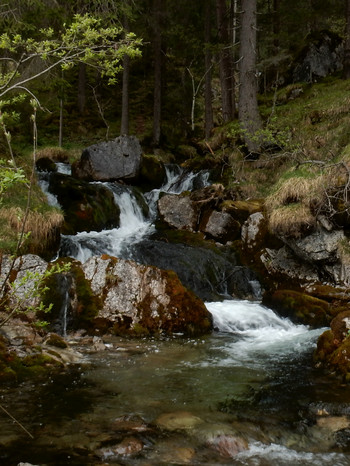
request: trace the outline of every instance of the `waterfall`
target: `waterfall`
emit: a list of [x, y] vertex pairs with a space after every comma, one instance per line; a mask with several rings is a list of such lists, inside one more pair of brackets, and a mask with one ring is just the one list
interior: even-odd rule
[[[103, 184], [113, 192], [116, 204], [120, 207], [120, 227], [100, 232], [81, 232], [74, 235], [63, 235], [61, 241], [60, 256], [66, 256], [75, 258], [83, 263], [94, 255], [107, 254], [124, 258], [128, 258], [128, 245], [133, 244], [150, 235], [154, 230], [153, 223], [157, 215], [157, 201], [161, 192], [178, 193], [208, 184], [209, 172], [203, 171], [198, 173], [186, 172], [176, 165], [166, 166], [166, 180], [163, 186], [143, 195], [139, 192], [137, 196], [132, 188], [116, 183], [108, 182]], [[147, 208], [147, 214], [142, 207], [142, 202]]]

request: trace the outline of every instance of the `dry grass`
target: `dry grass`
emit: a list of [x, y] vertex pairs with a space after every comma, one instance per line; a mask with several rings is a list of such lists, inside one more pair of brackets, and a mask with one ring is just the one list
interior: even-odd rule
[[36, 155], [36, 159], [38, 160], [42, 158], [48, 158], [54, 162], [60, 162], [64, 163], [69, 161], [69, 155], [68, 151], [62, 148], [58, 147], [47, 147], [38, 151]]
[[268, 212], [272, 212], [273, 210], [282, 206], [286, 206], [290, 204], [301, 203], [304, 207], [311, 208], [320, 203], [323, 197], [324, 192], [325, 180], [323, 176], [319, 176], [314, 178], [296, 177], [289, 178], [279, 185], [275, 192], [266, 198], [265, 206]]
[[279, 236], [284, 236], [298, 238], [309, 232], [316, 226], [316, 218], [308, 207], [299, 203], [279, 207], [272, 211], [269, 217], [269, 229], [275, 234]]
[[325, 177], [321, 175], [313, 178], [296, 177], [289, 178], [279, 185], [275, 192], [266, 198], [265, 206], [269, 217], [269, 227], [271, 231], [279, 236], [286, 236], [298, 238], [309, 232], [316, 226], [316, 216], [324, 200], [325, 194]]
[[[36, 251], [36, 253], [43, 251], [54, 241], [57, 236], [59, 229], [62, 224], [64, 219], [63, 214], [57, 211], [51, 211], [44, 214], [35, 211], [31, 211], [28, 216], [25, 225], [24, 232], [25, 234], [30, 233], [29, 239], [23, 244], [25, 252], [29, 252]], [[24, 214], [23, 209], [11, 207], [13, 208], [4, 208], [0, 209], [0, 220], [2, 224], [8, 227], [2, 231], [9, 236], [13, 236], [14, 239], [18, 237], [22, 229]]]

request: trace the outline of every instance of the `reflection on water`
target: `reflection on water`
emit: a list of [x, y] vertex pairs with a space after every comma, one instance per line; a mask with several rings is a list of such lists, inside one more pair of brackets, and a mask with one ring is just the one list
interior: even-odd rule
[[12, 421], [4, 415], [0, 416], [1, 437], [0, 465], [17, 465], [21, 460], [40, 465], [86, 465], [90, 464], [137, 465], [166, 465], [170, 464], [272, 466], [318, 465], [349, 466], [350, 439], [347, 414], [350, 395], [346, 389], [320, 376], [311, 366], [311, 354], [318, 333], [303, 326], [297, 326], [255, 303], [226, 301], [222, 303], [208, 303], [218, 331], [206, 338], [196, 339], [126, 340], [115, 337], [105, 338], [106, 350], [97, 352], [89, 352], [90, 345], [78, 346], [79, 351], [87, 353], [86, 363], [79, 367], [73, 367], [70, 373], [35, 384], [27, 383], [18, 387], [1, 391], [1, 403], [35, 436], [33, 441]]

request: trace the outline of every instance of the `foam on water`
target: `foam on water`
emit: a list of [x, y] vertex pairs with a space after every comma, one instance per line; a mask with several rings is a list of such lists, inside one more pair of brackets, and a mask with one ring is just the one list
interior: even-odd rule
[[280, 360], [287, 359], [292, 355], [301, 354], [313, 347], [318, 336], [322, 333], [325, 329], [311, 329], [307, 326], [294, 324], [290, 319], [281, 317], [271, 310], [258, 303], [245, 301], [226, 300], [222, 302], [205, 303], [212, 315], [214, 326], [219, 332], [232, 334], [233, 338], [229, 339], [224, 346], [227, 357], [220, 359], [219, 365], [234, 365], [249, 364], [253, 365], [260, 364], [262, 360]]
[[239, 453], [236, 457], [240, 464], [250, 466], [256, 466], [260, 464], [267, 464], [279, 466], [349, 466], [350, 462], [350, 458], [348, 456], [341, 453], [326, 453], [300, 452], [286, 447], [282, 445], [278, 445], [273, 443], [267, 445], [257, 442], [250, 445], [248, 450]]

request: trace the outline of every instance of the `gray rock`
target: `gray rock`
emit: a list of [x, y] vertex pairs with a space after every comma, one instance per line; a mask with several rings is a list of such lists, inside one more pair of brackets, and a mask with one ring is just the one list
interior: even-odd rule
[[244, 244], [247, 248], [254, 248], [257, 244], [259, 234], [261, 229], [265, 223], [265, 219], [262, 212], [257, 212], [251, 215], [250, 215], [246, 222], [242, 225], [241, 237]]
[[192, 202], [189, 196], [183, 195], [169, 194], [161, 197], [158, 202], [158, 207], [160, 218], [172, 228], [194, 231], [196, 230], [199, 211], [199, 207]]
[[326, 31], [321, 31], [310, 35], [309, 42], [301, 54], [293, 71], [293, 80], [296, 82], [312, 82], [342, 69], [343, 63], [343, 44], [340, 37]]
[[86, 278], [90, 281], [92, 290], [102, 303], [96, 319], [113, 325], [116, 332], [134, 333], [144, 332], [152, 334], [163, 333], [170, 334], [180, 332], [186, 334], [201, 334], [209, 332], [212, 327], [211, 316], [201, 300], [184, 287], [174, 272], [162, 270], [155, 267], [140, 265], [135, 262], [107, 256], [100, 257], [94, 256], [81, 266]]
[[214, 239], [219, 242], [226, 243], [227, 241], [236, 239], [239, 233], [240, 229], [240, 225], [229, 213], [223, 212], [213, 211], [210, 215], [206, 224], [204, 228], [202, 228], [202, 232], [206, 234]]
[[322, 228], [318, 228], [314, 233], [299, 239], [286, 239], [282, 238], [285, 243], [294, 251], [296, 255], [306, 262], [318, 263], [322, 262], [328, 264], [333, 264], [339, 259], [338, 254], [338, 250], [339, 242], [345, 237], [343, 230], [328, 231]]
[[133, 180], [137, 178], [140, 170], [142, 150], [139, 142], [137, 138], [133, 136], [120, 136], [114, 140], [93, 145], [84, 150], [79, 161], [72, 166], [72, 173], [75, 177], [87, 180], [101, 181], [118, 180]]

